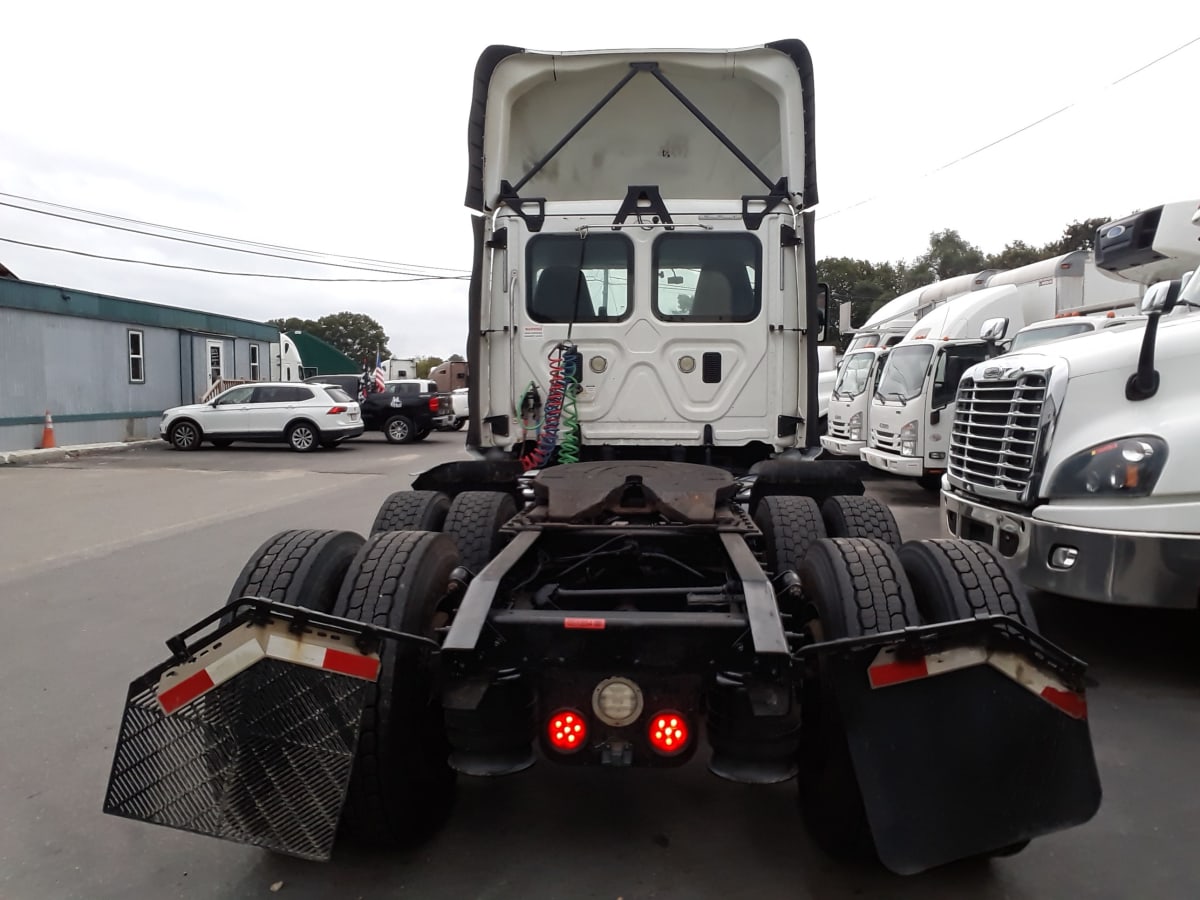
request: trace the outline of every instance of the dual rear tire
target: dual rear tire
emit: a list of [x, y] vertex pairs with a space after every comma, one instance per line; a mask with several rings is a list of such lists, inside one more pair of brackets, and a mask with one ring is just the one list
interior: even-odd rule
[[[917, 625], [945, 622], [989, 614], [1007, 615], [1036, 631], [1036, 620], [1022, 585], [991, 546], [953, 539], [912, 541], [896, 548], [875, 538], [837, 538], [815, 541], [798, 569], [808, 610], [808, 635], [816, 642], [881, 634]], [[806, 680], [798, 791], [803, 817], [817, 844], [836, 858], [864, 858], [875, 854], [861, 792], [836, 697], [820, 671]], [[1020, 850], [1023, 845], [999, 849], [994, 855], [1006, 855]]]

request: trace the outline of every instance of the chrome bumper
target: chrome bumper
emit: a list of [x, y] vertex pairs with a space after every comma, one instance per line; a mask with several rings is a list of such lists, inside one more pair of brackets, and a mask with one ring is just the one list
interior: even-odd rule
[[911, 477], [920, 477], [925, 474], [924, 459], [920, 457], [907, 457], [885, 452], [872, 448], [865, 448], [861, 450], [861, 459], [873, 467], [899, 475]]
[[1056, 524], [992, 508], [943, 490], [941, 500], [943, 524], [950, 535], [990, 544], [1015, 565], [1027, 587], [1069, 597], [1121, 605], [1162, 608], [1196, 609], [1200, 598], [1200, 537], [1153, 533], [1094, 530]]

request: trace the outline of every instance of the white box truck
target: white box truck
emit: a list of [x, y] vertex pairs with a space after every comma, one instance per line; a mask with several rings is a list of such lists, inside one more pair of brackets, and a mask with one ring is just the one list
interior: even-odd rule
[[827, 427], [822, 434], [821, 443], [825, 452], [836, 457], [859, 458], [861, 450], [867, 446], [870, 399], [886, 357], [886, 350], [901, 341], [923, 315], [985, 287], [988, 278], [997, 270], [986, 271], [949, 278], [910, 291], [884, 304], [855, 334], [837, 368], [837, 377], [828, 400]]
[[[997, 353], [996, 342], [1008, 333], [1063, 312], [1127, 307], [1137, 303], [1143, 289], [1139, 284], [1114, 278], [1096, 267], [1088, 251], [1073, 252], [990, 276], [985, 288], [937, 308], [921, 319], [889, 356], [876, 391], [871, 398], [868, 414], [867, 446], [861, 450], [861, 458], [876, 469], [916, 478], [926, 489], [937, 490], [945, 470], [950, 429], [958, 381], [965, 369]], [[993, 331], [991, 342], [979, 339], [985, 322], [991, 324]]]

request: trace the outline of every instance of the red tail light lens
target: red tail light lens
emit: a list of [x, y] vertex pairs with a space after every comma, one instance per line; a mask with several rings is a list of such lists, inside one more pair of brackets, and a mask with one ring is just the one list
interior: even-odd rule
[[657, 712], [649, 721], [648, 738], [654, 750], [660, 754], [668, 756], [677, 754], [686, 748], [690, 739], [690, 731], [686, 719], [681, 713], [671, 710]]
[[327, 415], [336, 415], [344, 413], [348, 411], [348, 407], [339, 405], [331, 407], [327, 412]]
[[439, 398], [435, 396], [431, 396], [429, 400], [429, 408], [430, 412], [436, 413], [439, 409]]
[[547, 727], [547, 735], [552, 748], [561, 753], [573, 753], [585, 745], [588, 731], [587, 724], [583, 717], [578, 711], [571, 709], [564, 709], [556, 712], [550, 717]]

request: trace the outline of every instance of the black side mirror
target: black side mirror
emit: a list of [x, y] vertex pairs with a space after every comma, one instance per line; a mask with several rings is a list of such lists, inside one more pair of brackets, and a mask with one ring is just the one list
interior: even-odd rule
[[824, 342], [826, 338], [830, 292], [829, 285], [825, 283], [818, 283], [817, 288], [816, 302], [817, 310], [817, 339], [818, 343]]
[[1151, 398], [1157, 393], [1160, 377], [1154, 366], [1154, 352], [1159, 318], [1173, 309], [1178, 301], [1182, 286], [1180, 278], [1170, 281], [1159, 282], [1151, 286], [1142, 299], [1141, 312], [1149, 317], [1146, 323], [1136, 372], [1127, 379], [1125, 394], [1128, 401], [1139, 401]]

